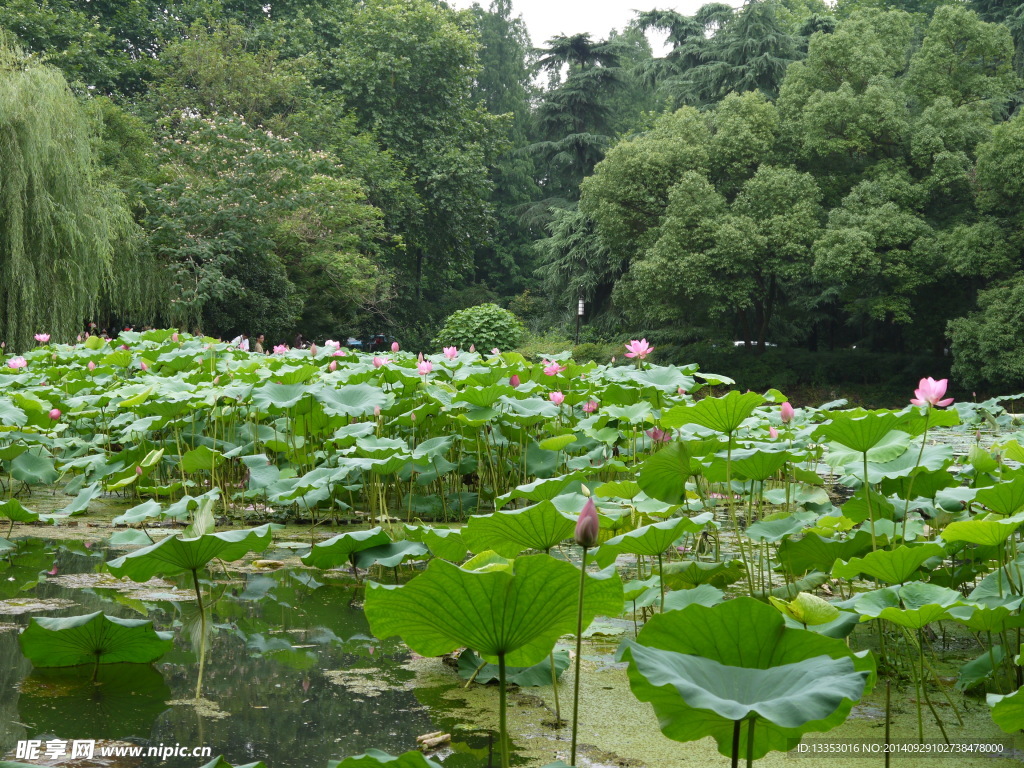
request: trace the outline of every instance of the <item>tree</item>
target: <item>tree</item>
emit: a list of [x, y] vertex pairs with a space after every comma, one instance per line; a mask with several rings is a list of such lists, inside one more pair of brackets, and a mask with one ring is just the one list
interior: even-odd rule
[[993, 285], [978, 294], [978, 310], [964, 317], [954, 319], [948, 324], [954, 358], [953, 375], [967, 387], [989, 386], [994, 388], [1016, 390], [1024, 384], [1024, 355], [1019, 341], [1024, 333], [1024, 274], [1018, 273], [1011, 278]]
[[117, 272], [122, 276], [109, 300], [122, 311], [141, 310], [141, 293], [131, 289], [139, 283], [124, 276], [140, 274], [144, 266], [136, 250], [138, 233], [119, 190], [100, 176], [95, 141], [100, 127], [90, 110], [73, 95], [63, 75], [56, 69], [27, 58], [0, 37], [0, 336], [14, 350], [31, 346], [33, 333], [48, 332], [58, 341], [72, 341], [97, 308], [104, 288]]

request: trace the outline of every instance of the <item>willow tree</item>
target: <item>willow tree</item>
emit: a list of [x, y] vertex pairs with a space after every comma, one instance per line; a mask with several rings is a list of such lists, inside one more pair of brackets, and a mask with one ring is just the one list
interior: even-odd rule
[[[138, 262], [131, 256], [135, 227], [120, 191], [102, 179], [94, 151], [98, 125], [88, 105], [75, 97], [60, 71], [23, 56], [13, 45], [0, 36], [0, 340], [5, 340], [9, 350], [30, 347], [34, 332], [50, 332], [56, 342], [72, 340], [101, 303], [111, 302], [113, 309], [132, 296], [118, 296], [111, 286], [128, 288], [139, 281], [126, 279]], [[116, 247], [119, 256], [115, 271], [113, 260]]]

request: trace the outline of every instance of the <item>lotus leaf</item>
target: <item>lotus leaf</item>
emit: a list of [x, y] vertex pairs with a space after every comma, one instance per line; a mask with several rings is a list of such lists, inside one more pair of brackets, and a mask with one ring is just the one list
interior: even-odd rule
[[862, 558], [856, 557], [848, 561], [839, 561], [832, 566], [832, 575], [838, 578], [853, 579], [862, 574], [890, 584], [902, 584], [917, 572], [928, 559], [944, 556], [944, 548], [938, 544], [925, 544], [918, 546], [910, 546], [902, 545], [892, 550], [877, 550], [866, 555]]
[[107, 562], [108, 570], [115, 576], [129, 578], [138, 582], [144, 582], [159, 574], [170, 575], [182, 572], [195, 572], [215, 558], [227, 561], [237, 560], [250, 551], [262, 551], [271, 543], [271, 524], [266, 524], [257, 528], [213, 533], [189, 539], [171, 536], [157, 543]]
[[975, 502], [984, 506], [993, 512], [1006, 516], [1014, 515], [1024, 508], [1024, 477], [1019, 476], [1008, 482], [1002, 482], [990, 487], [979, 490], [974, 498]]
[[963, 598], [959, 592], [935, 585], [918, 582], [913, 582], [900, 587], [889, 587], [862, 594], [855, 600], [853, 607], [862, 616], [870, 618], [880, 618], [910, 629], [920, 629], [928, 624], [938, 620], [951, 618], [949, 608], [963, 604]]
[[505, 557], [513, 557], [525, 549], [547, 550], [573, 535], [576, 519], [558, 510], [552, 501], [544, 500], [534, 505], [516, 510], [502, 511], [483, 516], [470, 516], [464, 529], [463, 537], [470, 550], [477, 553], [492, 550]]
[[741, 393], [734, 389], [721, 398], [707, 397], [693, 405], [678, 405], [669, 410], [662, 418], [662, 426], [669, 429], [681, 427], [686, 424], [696, 424], [723, 433], [730, 433], [737, 429], [751, 414], [755, 408], [765, 402], [764, 396], [751, 392]]
[[260, 761], [236, 766], [227, 762], [227, 760], [222, 756], [218, 756], [208, 763], [199, 768], [267, 768], [264, 762]]
[[13, 528], [14, 522], [36, 522], [40, 519], [39, 515], [23, 506], [17, 498], [12, 498], [0, 503], [0, 515], [10, 520], [11, 524], [9, 528], [8, 535]]
[[53, 458], [34, 454], [29, 450], [17, 456], [10, 464], [10, 473], [12, 477], [28, 485], [48, 485], [54, 483], [60, 475], [54, 466]]
[[815, 433], [815, 437], [822, 437], [845, 446], [858, 453], [864, 454], [883, 441], [897, 427], [899, 420], [898, 416], [891, 412], [863, 412], [853, 411], [848, 413], [844, 412], [836, 412], [832, 414], [832, 421], [819, 427]]
[[798, 744], [803, 733], [830, 730], [843, 722], [854, 704], [869, 691], [874, 679], [874, 663], [870, 654], [852, 654], [843, 641], [798, 629], [787, 628], [780, 613], [751, 598], [741, 597], [710, 608], [698, 605], [654, 616], [643, 628], [635, 642], [628, 642], [624, 656], [629, 662], [628, 676], [635, 696], [652, 704], [665, 736], [683, 742], [713, 736], [722, 755], [732, 756], [734, 736], [742, 721], [754, 728], [752, 758], [760, 758], [771, 750], [788, 751]]
[[[374, 635], [383, 638], [399, 635], [416, 653], [434, 657], [464, 646], [472, 648], [492, 664], [502, 655], [509, 666], [532, 666], [545, 658], [560, 635], [575, 631], [580, 572], [573, 564], [540, 554], [504, 561], [493, 553], [483, 553], [460, 567], [442, 560], [432, 560], [424, 573], [402, 586], [386, 586], [370, 582], [364, 608]], [[584, 606], [584, 627], [598, 614], [618, 615], [622, 608], [622, 584], [612, 571], [587, 576]], [[486, 562], [485, 569], [474, 570]]]
[[595, 554], [598, 564], [605, 567], [613, 563], [620, 553], [629, 553], [650, 556], [661, 555], [686, 534], [698, 533], [713, 521], [713, 513], [705, 512], [691, 518], [682, 517], [648, 525], [615, 537], [599, 547]]
[[794, 599], [788, 602], [773, 596], [769, 596], [769, 601], [786, 617], [790, 618], [806, 627], [831, 623], [840, 617], [840, 610], [827, 601], [805, 592], [800, 592]]
[[691, 460], [685, 444], [681, 442], [672, 442], [644, 461], [640, 468], [637, 482], [639, 486], [648, 496], [670, 504], [680, 504], [686, 497], [686, 481], [693, 473], [691, 469]]
[[1002, 730], [1008, 733], [1015, 734], [1024, 729], [1024, 687], [1008, 695], [987, 694], [986, 700], [991, 710], [993, 720]]
[[379, 526], [368, 530], [345, 533], [314, 545], [309, 553], [302, 556], [301, 560], [304, 564], [323, 569], [337, 568], [342, 565], [351, 564], [353, 555], [358, 551], [390, 543], [391, 539]]
[[[512, 667], [506, 669], [507, 682], [523, 687], [536, 687], [552, 685], [551, 655], [532, 667]], [[464, 679], [473, 679], [479, 683], [484, 684], [500, 679], [498, 666], [484, 662], [471, 650], [467, 649], [459, 657], [458, 674]], [[553, 652], [556, 677], [560, 676], [570, 666], [570, 656], [568, 651], [562, 650]]]
[[[724, 592], [709, 584], [702, 584], [691, 589], [678, 590], [666, 594], [664, 602], [664, 611], [681, 610], [691, 605], [697, 604], [709, 607], [716, 605], [724, 601]], [[656, 590], [650, 590], [652, 597]]]
[[396, 567], [408, 559], [422, 559], [428, 554], [427, 546], [421, 542], [407, 541], [398, 542], [391, 542], [368, 548], [362, 549], [354, 553], [354, 559], [356, 566], [365, 570], [374, 565], [381, 565], [387, 567]]
[[948, 542], [963, 541], [984, 546], [994, 546], [1003, 544], [1024, 522], [1024, 511], [1005, 518], [975, 519], [950, 523], [942, 532], [942, 539]]
[[123, 619], [106, 615], [99, 611], [91, 614], [60, 618], [34, 617], [18, 639], [23, 652], [36, 667], [57, 667], [124, 662], [147, 663], [154, 661], [172, 648], [172, 634], [168, 632], [156, 632], [150, 620]]
[[443, 768], [440, 764], [426, 757], [420, 751], [410, 751], [394, 757], [388, 753], [375, 749], [371, 749], [363, 754], [349, 757], [341, 761], [328, 761], [328, 768], [377, 768], [381, 766], [388, 766], [388, 768]]

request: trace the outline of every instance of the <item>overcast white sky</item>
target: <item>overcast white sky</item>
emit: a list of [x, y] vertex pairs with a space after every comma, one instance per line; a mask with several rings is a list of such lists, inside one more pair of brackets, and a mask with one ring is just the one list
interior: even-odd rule
[[[632, 19], [635, 10], [672, 9], [684, 14], [690, 14], [710, 0], [659, 0], [513, 0], [513, 14], [522, 16], [529, 31], [534, 47], [543, 47], [546, 40], [559, 34], [569, 35], [588, 31], [594, 40], [604, 38], [613, 29], [623, 30]], [[456, 8], [469, 8], [475, 0], [448, 0]], [[655, 55], [659, 55], [663, 40], [652, 39]], [[736, 6], [742, 5], [742, 0], [725, 0]], [[491, 0], [478, 0], [481, 6], [488, 7]]]

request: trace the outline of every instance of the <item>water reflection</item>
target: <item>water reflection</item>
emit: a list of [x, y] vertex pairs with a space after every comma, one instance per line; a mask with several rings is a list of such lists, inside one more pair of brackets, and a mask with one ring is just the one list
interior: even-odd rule
[[[455, 719], [444, 711], [426, 707], [406, 683], [414, 675], [401, 667], [409, 652], [397, 641], [384, 643], [372, 637], [360, 606], [362, 588], [345, 582], [333, 582], [318, 572], [282, 570], [256, 574], [218, 574], [202, 583], [211, 627], [201, 695], [215, 704], [213, 710], [172, 701], [193, 701], [199, 668], [189, 630], [198, 615], [196, 602], [148, 600], [136, 591], [129, 595], [95, 585], [77, 589], [47, 575], [100, 573], [108, 552], [27, 539], [0, 567], [0, 599], [15, 596], [74, 599], [74, 606], [34, 615], [66, 616], [101, 610], [115, 616], [152, 619], [158, 629], [175, 630], [175, 649], [153, 666], [109, 665], [102, 669], [97, 686], [74, 670], [32, 670], [18, 648], [16, 631], [0, 632], [0, 755], [10, 752], [20, 739], [122, 739], [145, 745], [209, 746], [234, 764], [263, 760], [273, 768], [313, 768], [372, 747], [395, 753], [414, 748], [416, 735], [454, 727]], [[487, 735], [475, 735], [445, 761], [453, 768], [477, 768], [488, 763]], [[147, 758], [146, 765], [192, 768], [204, 761], [171, 757], [163, 761]], [[0, 621], [25, 626], [30, 615], [0, 615]], [[191, 588], [191, 573], [170, 581], [183, 591]]]

